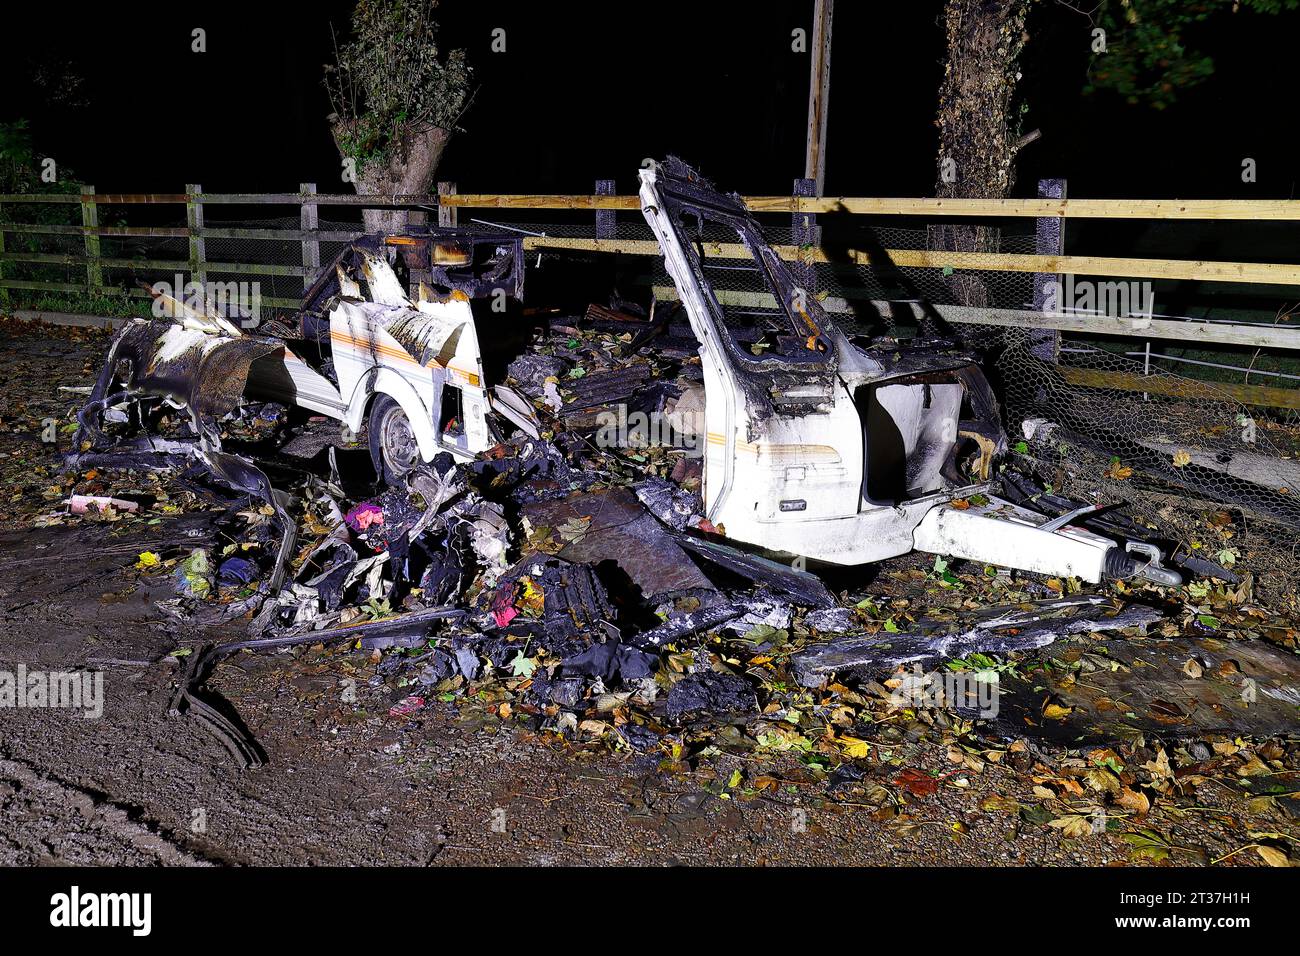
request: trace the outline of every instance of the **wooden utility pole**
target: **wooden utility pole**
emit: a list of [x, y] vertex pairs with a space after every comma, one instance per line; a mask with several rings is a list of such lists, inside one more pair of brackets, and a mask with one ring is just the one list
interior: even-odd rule
[[825, 168], [826, 128], [829, 92], [832, 14], [833, 0], [815, 0], [814, 24], [811, 52], [810, 82], [806, 158], [804, 178], [815, 181], [815, 196], [822, 196], [824, 192]]

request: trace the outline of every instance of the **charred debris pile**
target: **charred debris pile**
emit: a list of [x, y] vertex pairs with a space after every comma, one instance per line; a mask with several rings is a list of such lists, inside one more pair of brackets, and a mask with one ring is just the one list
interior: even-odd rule
[[[119, 334], [78, 421], [73, 467], [171, 469], [184, 492], [216, 499], [218, 516], [207, 545], [140, 557], [141, 572], [174, 586], [162, 608], [197, 625], [247, 623], [250, 635], [189, 654], [172, 710], [203, 720], [246, 765], [263, 759], [254, 740], [203, 691], [214, 664], [232, 653], [338, 642], [378, 654], [376, 682], [391, 689], [393, 717], [490, 696], [500, 716], [572, 738], [598, 737], [633, 750], [652, 750], [696, 726], [804, 754], [859, 754], [872, 700], [897, 706], [898, 673], [937, 667], [996, 669], [990, 655], [1041, 649], [1070, 634], [1138, 633], [1156, 622], [1167, 639], [1250, 599], [1250, 582], [1100, 500], [1075, 501], [1035, 475], [1027, 443], [1010, 444], [999, 402], [975, 352], [952, 337], [931, 333], [909, 340], [844, 333], [820, 308], [741, 202], [674, 159], [640, 173], [642, 211], [677, 293], [642, 306], [614, 298], [576, 318], [552, 317], [535, 336], [523, 305], [524, 261], [519, 236], [428, 227], [404, 236], [365, 236], [341, 252], [306, 293], [296, 322], [263, 324], [251, 335], [204, 306], [159, 299], [165, 321], [133, 323]], [[950, 713], [987, 714], [976, 699], [947, 699]]]
[[[381, 656], [373, 681], [389, 687], [394, 718], [457, 701], [492, 687], [495, 709], [540, 730], [644, 752], [702, 722], [721, 732], [800, 750], [812, 726], [828, 728], [831, 749], [850, 755], [865, 746], [851, 724], [834, 728], [813, 700], [819, 689], [887, 702], [893, 674], [958, 658], [1039, 648], [1064, 635], [1142, 628], [1160, 617], [1161, 588], [1145, 585], [1146, 604], [1126, 605], [1114, 596], [1079, 594], [1077, 585], [967, 566], [960, 578], [943, 561], [911, 570], [901, 587], [866, 590], [867, 569], [808, 568], [736, 548], [702, 515], [700, 437], [690, 431], [692, 403], [701, 401], [699, 357], [680, 311], [648, 317], [621, 303], [623, 311], [594, 306], [580, 319], [554, 321], [508, 369], [507, 380], [536, 407], [542, 428], [536, 437], [520, 432], [466, 463], [443, 453], [385, 485], [365, 447], [334, 447], [336, 423], [294, 415], [276, 404], [244, 404], [220, 424], [226, 452], [197, 454], [186, 426], [106, 453], [84, 452], [71, 456], [78, 467], [172, 469], [168, 482], [182, 494], [216, 503], [206, 545], [140, 554], [140, 573], [174, 592], [158, 603], [172, 617], [200, 624], [247, 622], [249, 638], [208, 646], [187, 656], [172, 710], [207, 724], [245, 766], [266, 759], [255, 741], [214, 703], [205, 686], [217, 661], [239, 652], [338, 642]], [[637, 432], [650, 419], [680, 423], [670, 436]], [[929, 602], [917, 601], [917, 582], [941, 593]], [[1015, 485], [1027, 500], [1030, 484], [1019, 476]]]

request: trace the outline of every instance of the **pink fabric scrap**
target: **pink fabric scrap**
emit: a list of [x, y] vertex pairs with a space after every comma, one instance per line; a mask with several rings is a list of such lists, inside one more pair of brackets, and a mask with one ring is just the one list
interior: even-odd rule
[[409, 715], [418, 711], [424, 708], [426, 703], [424, 698], [419, 696], [411, 696], [405, 698], [390, 708], [389, 713], [389, 717], [400, 717]]
[[358, 532], [364, 531], [373, 525], [382, 526], [384, 521], [382, 508], [372, 503], [361, 503], [349, 510], [345, 516], [345, 521], [349, 527]]

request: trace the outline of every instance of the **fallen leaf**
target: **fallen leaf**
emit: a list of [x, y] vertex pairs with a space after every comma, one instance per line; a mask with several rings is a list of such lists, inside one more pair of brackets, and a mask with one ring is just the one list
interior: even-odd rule
[[1262, 845], [1257, 845], [1255, 848], [1260, 857], [1270, 866], [1275, 867], [1290, 867], [1292, 864], [1287, 854], [1279, 849], [1270, 846]]
[[1121, 789], [1115, 800], [1116, 805], [1141, 815], [1147, 814], [1150, 809], [1150, 799], [1140, 791], [1125, 787]]
[[1085, 836], [1092, 832], [1092, 827], [1089, 818], [1080, 814], [1069, 814], [1049, 821], [1048, 826], [1060, 829], [1065, 836], [1075, 838]]
[[848, 736], [841, 735], [837, 740], [846, 755], [852, 758], [864, 758], [868, 756], [870, 752], [870, 744], [864, 740]]
[[1153, 785], [1162, 792], [1166, 789], [1167, 781], [1172, 780], [1173, 772], [1166, 753], [1162, 748], [1154, 761], [1147, 761], [1142, 767], [1151, 773]]
[[1119, 458], [1115, 457], [1111, 461], [1109, 466], [1102, 476], [1116, 480], [1125, 480], [1132, 476], [1133, 468], [1122, 465]]
[[521, 650], [510, 662], [511, 674], [516, 677], [528, 678], [532, 677], [537, 667], [536, 661], [525, 656]]
[[911, 768], [904, 768], [894, 780], [895, 784], [903, 787], [915, 796], [928, 796], [937, 792], [938, 786], [937, 781], [929, 775]]
[[1021, 803], [1013, 798], [1006, 796], [995, 795], [985, 798], [981, 803], [981, 809], [987, 812], [997, 812], [1011, 814], [1019, 813]]
[[1140, 858], [1146, 858], [1155, 861], [1161, 861], [1169, 857], [1172, 846], [1163, 836], [1154, 830], [1145, 829], [1123, 834], [1122, 839], [1133, 847], [1133, 856]]

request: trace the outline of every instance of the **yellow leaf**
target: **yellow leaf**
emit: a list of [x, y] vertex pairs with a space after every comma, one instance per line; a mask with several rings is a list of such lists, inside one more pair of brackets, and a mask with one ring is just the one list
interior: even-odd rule
[[1063, 719], [1072, 713], [1073, 708], [1050, 703], [1043, 709], [1043, 717], [1050, 719]]
[[1251, 777], [1264, 775], [1270, 773], [1270, 768], [1258, 756], [1251, 754], [1246, 762], [1240, 767], [1236, 771], [1239, 776]]
[[864, 758], [868, 756], [870, 752], [870, 746], [868, 742], [857, 738], [842, 735], [838, 738], [838, 742], [846, 755], [852, 758]]
[[987, 812], [997, 812], [1009, 814], [1019, 813], [1020, 803], [1012, 797], [995, 795], [985, 798], [981, 803], [981, 809]]
[[1292, 865], [1287, 854], [1273, 847], [1262, 845], [1255, 846], [1257, 852], [1265, 861], [1269, 866], [1276, 867], [1289, 867]]
[[1191, 463], [1192, 459], [1189, 453], [1180, 449], [1173, 456], [1173, 465], [1176, 467], [1184, 467]]
[[1091, 821], [1081, 814], [1068, 814], [1048, 822], [1048, 826], [1060, 829], [1065, 836], [1075, 838], [1089, 835], [1092, 831]]
[[1160, 749], [1155, 760], [1146, 762], [1143, 767], [1151, 773], [1155, 782], [1159, 784], [1162, 780], [1172, 778], [1173, 772], [1166, 752], [1162, 749]]
[[1099, 791], [1119, 793], [1122, 789], [1119, 779], [1110, 771], [1104, 768], [1091, 768], [1085, 772], [1085, 778], [1090, 786]]

